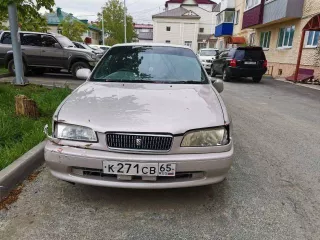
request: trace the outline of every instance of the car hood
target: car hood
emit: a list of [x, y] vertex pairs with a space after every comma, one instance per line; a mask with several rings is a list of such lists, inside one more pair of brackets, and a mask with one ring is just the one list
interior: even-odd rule
[[186, 84], [161, 84], [145, 83], [141, 84], [137, 83], [109, 83], [87, 82], [72, 93], [62, 105], [58, 115], [58, 121], [83, 126], [89, 127], [99, 132], [115, 131], [124, 132], [141, 132], [164, 133], [180, 134], [193, 129], [214, 127], [224, 125], [224, 119], [222, 109], [216, 92], [211, 84], [192, 85]]
[[202, 60], [210, 60], [215, 59], [215, 56], [199, 56], [199, 59]]
[[79, 52], [83, 53], [92, 54], [94, 50], [83, 49], [74, 47], [66, 47], [68, 48], [64, 48], [69, 51]]

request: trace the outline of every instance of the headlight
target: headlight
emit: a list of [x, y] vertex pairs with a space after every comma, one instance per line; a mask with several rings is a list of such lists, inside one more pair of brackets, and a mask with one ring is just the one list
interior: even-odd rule
[[56, 126], [56, 137], [60, 139], [73, 140], [80, 141], [93, 142], [97, 142], [97, 137], [95, 132], [91, 129], [86, 127], [73, 125], [58, 123]]
[[181, 147], [202, 147], [219, 146], [228, 144], [228, 130], [224, 127], [220, 127], [212, 129], [195, 131], [193, 132], [187, 133], [184, 137], [181, 144]]
[[203, 63], [207, 62], [205, 61], [207, 60], [202, 60]]

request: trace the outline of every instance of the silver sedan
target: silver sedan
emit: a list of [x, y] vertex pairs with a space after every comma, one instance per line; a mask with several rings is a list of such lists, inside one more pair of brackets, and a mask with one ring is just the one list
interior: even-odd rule
[[70, 182], [100, 186], [126, 188], [175, 188], [205, 185], [221, 182], [225, 179], [232, 163], [233, 148], [231, 120], [219, 92], [223, 91], [223, 82], [209, 78], [198, 59], [191, 49], [183, 46], [152, 44], [123, 44], [113, 46], [104, 56], [92, 72], [88, 69], [79, 69], [77, 77], [87, 80], [60, 104], [53, 117], [53, 132], [45, 148], [45, 159], [54, 177]]

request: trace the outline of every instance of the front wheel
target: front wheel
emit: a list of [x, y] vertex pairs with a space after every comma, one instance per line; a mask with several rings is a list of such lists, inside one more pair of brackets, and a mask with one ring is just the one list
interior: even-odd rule
[[89, 69], [90, 67], [90, 65], [88, 63], [84, 62], [77, 62], [73, 64], [71, 68], [71, 70], [73, 78], [77, 79], [75, 78], [77, 78], [76, 74], [78, 70], [85, 68]]
[[227, 71], [226, 67], [224, 70], [223, 68], [223, 74], [222, 78], [224, 82], [230, 82], [231, 80], [231, 78]]
[[252, 77], [253, 81], [253, 82], [258, 83], [262, 80], [262, 76], [258, 76], [260, 77]]

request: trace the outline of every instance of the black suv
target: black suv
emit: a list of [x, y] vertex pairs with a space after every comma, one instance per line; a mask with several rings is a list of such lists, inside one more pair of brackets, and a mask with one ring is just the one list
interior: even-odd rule
[[213, 62], [211, 66], [211, 76], [213, 77], [218, 74], [222, 74], [223, 80], [227, 82], [232, 80], [232, 78], [248, 77], [252, 77], [254, 82], [260, 82], [263, 76], [267, 70], [267, 61], [264, 53], [262, 47], [237, 47], [239, 48], [234, 48], [221, 52]]
[[[72, 74], [75, 78], [77, 70], [84, 68], [88, 68], [92, 69], [96, 64], [98, 60], [98, 55], [89, 50], [76, 48], [74, 44], [66, 37], [61, 35], [55, 34], [32, 32], [20, 32], [21, 48], [22, 49], [23, 65], [25, 73], [29, 70], [39, 74], [43, 73], [47, 69], [55, 71], [65, 69]], [[11, 35], [9, 31], [2, 31], [0, 34], [0, 65], [4, 65], [8, 69], [10, 73], [14, 74], [15, 69], [14, 66], [13, 54], [11, 42]]]

